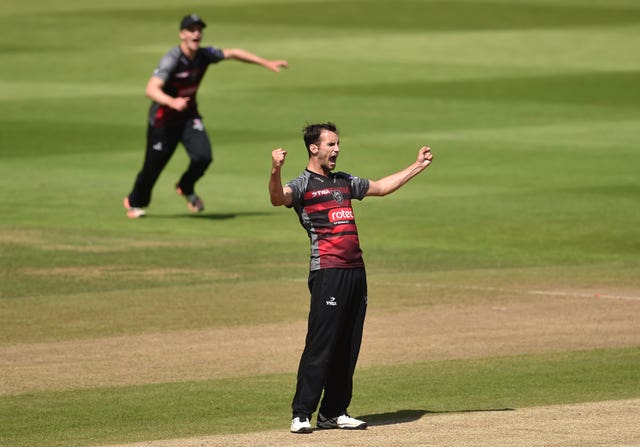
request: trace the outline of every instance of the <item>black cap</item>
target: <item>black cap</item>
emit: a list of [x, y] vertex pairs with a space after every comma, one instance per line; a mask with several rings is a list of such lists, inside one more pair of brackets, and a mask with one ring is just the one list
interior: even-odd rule
[[180, 30], [191, 27], [191, 26], [196, 25], [200, 25], [203, 29], [207, 26], [205, 22], [196, 14], [189, 14], [184, 17], [181, 21], [180, 26]]

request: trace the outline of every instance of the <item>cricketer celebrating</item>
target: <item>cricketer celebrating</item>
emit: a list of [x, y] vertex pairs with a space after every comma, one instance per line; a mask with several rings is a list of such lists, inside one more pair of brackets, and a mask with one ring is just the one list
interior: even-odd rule
[[269, 185], [271, 203], [275, 206], [293, 207], [309, 236], [311, 248], [308, 285], [311, 295], [306, 341], [299, 365], [296, 390], [292, 405], [292, 421], [290, 429], [291, 433], [311, 433], [310, 419], [320, 402], [316, 425], [320, 429], [366, 429], [367, 423], [349, 416], [347, 410], [352, 398], [353, 376], [360, 348], [367, 304], [367, 286], [365, 268], [352, 206], [352, 199], [362, 200], [365, 196], [382, 196], [392, 193], [429, 166], [433, 159], [429, 146], [419, 149], [416, 161], [404, 169], [379, 180], [360, 178], [341, 172], [333, 172], [340, 152], [339, 135], [335, 123], [310, 124], [303, 129], [305, 145], [309, 156], [307, 167], [300, 176], [282, 186], [281, 171], [287, 152], [282, 147], [272, 151], [272, 167]]

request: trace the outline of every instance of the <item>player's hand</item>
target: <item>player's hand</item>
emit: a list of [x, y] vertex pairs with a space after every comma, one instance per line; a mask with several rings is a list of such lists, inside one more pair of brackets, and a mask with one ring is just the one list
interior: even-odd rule
[[278, 169], [282, 167], [285, 161], [287, 151], [281, 148], [278, 148], [272, 151], [272, 167]]
[[276, 72], [280, 72], [282, 68], [288, 68], [288, 62], [285, 60], [274, 60], [270, 61], [267, 61], [266, 66], [266, 68], [270, 69], [272, 71]]
[[168, 104], [170, 108], [177, 110], [177, 111], [181, 111], [185, 110], [188, 106], [190, 99], [189, 97], [177, 97], [172, 99], [171, 103]]
[[424, 146], [418, 151], [417, 163], [425, 168], [431, 164], [433, 159], [433, 154], [429, 151], [431, 151], [430, 147]]

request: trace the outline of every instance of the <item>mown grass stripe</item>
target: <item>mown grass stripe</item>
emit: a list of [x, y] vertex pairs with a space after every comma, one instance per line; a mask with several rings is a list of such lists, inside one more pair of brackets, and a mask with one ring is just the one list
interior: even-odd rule
[[[295, 382], [293, 374], [232, 379], [72, 391], [28, 394], [0, 398], [0, 445], [4, 447], [74, 447], [111, 443], [288, 428], [289, 406]], [[426, 414], [499, 409], [640, 397], [640, 348], [619, 349], [553, 353], [473, 360], [457, 360], [364, 369], [357, 372], [351, 412], [357, 416], [378, 418], [387, 413], [415, 410]]]

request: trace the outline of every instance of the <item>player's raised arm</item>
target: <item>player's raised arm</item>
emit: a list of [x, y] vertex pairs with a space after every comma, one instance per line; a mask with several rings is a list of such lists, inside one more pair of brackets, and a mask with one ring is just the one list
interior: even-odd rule
[[418, 155], [416, 161], [404, 169], [379, 180], [370, 180], [369, 185], [369, 189], [366, 196], [383, 196], [394, 192], [414, 177], [426, 169], [432, 163], [433, 157], [429, 147], [424, 146], [418, 151]]
[[293, 197], [291, 188], [282, 185], [281, 174], [281, 169], [284, 163], [287, 152], [283, 148], [279, 148], [272, 151], [272, 166], [269, 187], [270, 199], [273, 206], [291, 205]]
[[280, 72], [282, 68], [287, 68], [289, 63], [285, 60], [268, 60], [243, 49], [235, 48], [231, 49], [223, 49], [225, 59], [233, 59], [249, 63], [260, 65], [274, 72]]

